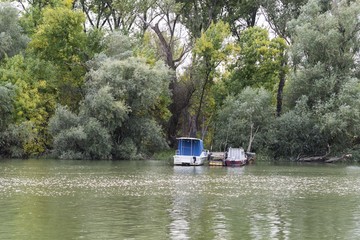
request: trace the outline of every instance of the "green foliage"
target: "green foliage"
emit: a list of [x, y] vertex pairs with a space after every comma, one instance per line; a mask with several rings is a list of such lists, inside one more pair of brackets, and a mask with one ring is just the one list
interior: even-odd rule
[[307, 64], [314, 65], [320, 62], [324, 64], [326, 69], [332, 73], [341, 72], [342, 74], [347, 73], [353, 66], [354, 56], [359, 49], [359, 43], [357, 40], [358, 27], [359, 21], [357, 17], [360, 9], [359, 3], [351, 3], [349, 7], [344, 1], [336, 6], [337, 4], [330, 10], [324, 13], [322, 11], [321, 4], [317, 1], [311, 0], [302, 10], [302, 12], [298, 19], [293, 20], [289, 23], [289, 27], [294, 36], [294, 43], [292, 47], [292, 54], [294, 63], [303, 66]]
[[13, 105], [14, 97], [14, 88], [12, 84], [8, 83], [6, 85], [2, 86], [0, 84], [0, 113], [1, 117], [0, 122], [0, 131], [4, 130], [7, 126], [12, 118], [12, 116], [14, 109]]
[[308, 98], [304, 97], [297, 103], [296, 108], [283, 114], [278, 118], [276, 120], [271, 127], [268, 137], [270, 141], [269, 147], [274, 153], [275, 157], [283, 156], [290, 157], [295, 157], [299, 155], [309, 155], [313, 154], [320, 155], [325, 153], [327, 149], [327, 138], [321, 132], [321, 127], [312, 113], [307, 106]]
[[[297, 19], [300, 14], [300, 11], [303, 5], [305, 5], [309, 0], [281, 0], [277, 1], [271, 0], [262, 0], [262, 6], [265, 11], [268, 18], [271, 24], [272, 28], [278, 36], [288, 39], [290, 43], [292, 37], [287, 26], [289, 21], [293, 19]], [[331, 2], [326, 0], [325, 0], [325, 2]]]
[[104, 32], [98, 29], [91, 29], [93, 30], [89, 30], [86, 34], [85, 49], [83, 55], [82, 53], [82, 58], [83, 56], [84, 60], [88, 60], [92, 59], [95, 55], [95, 54], [99, 53], [103, 51], [105, 47], [105, 46], [104, 42], [103, 44]]
[[330, 100], [323, 104], [319, 103], [316, 107], [315, 113], [319, 121], [323, 135], [329, 136], [328, 144], [334, 145], [338, 148], [346, 148], [355, 144], [358, 139], [360, 128], [360, 80], [353, 78], [347, 81], [342, 87], [338, 96], [333, 95]]
[[215, 148], [224, 150], [225, 146], [240, 147], [247, 147], [249, 140], [251, 134], [255, 135], [253, 146], [254, 150], [266, 147], [266, 137], [269, 126], [274, 120], [273, 108], [271, 104], [271, 94], [267, 90], [259, 89], [245, 88], [239, 95], [233, 96], [228, 96], [221, 108], [217, 113], [217, 117], [215, 123], [215, 127], [216, 131], [215, 136]]
[[70, 106], [72, 109], [76, 109], [77, 105], [81, 98], [81, 89], [84, 80], [84, 76], [86, 72], [85, 63], [89, 54], [87, 51], [92, 46], [87, 46], [87, 37], [83, 29], [85, 18], [82, 13], [73, 11], [65, 7], [60, 7], [56, 8], [46, 8], [43, 12], [43, 18], [42, 22], [38, 27], [29, 44], [28, 53], [33, 55], [56, 66], [59, 75], [57, 80], [54, 84], [58, 90], [59, 98], [61, 104]]
[[200, 38], [198, 38], [195, 44], [194, 51], [195, 54], [199, 55], [200, 59], [203, 59], [204, 62], [206, 62], [207, 71], [215, 71], [215, 69], [221, 62], [226, 60], [229, 54], [231, 54], [234, 49], [232, 44], [223, 42], [230, 36], [230, 32], [229, 25], [221, 21], [220, 20], [217, 24], [211, 23], [209, 27], [206, 31], [201, 34]]
[[324, 6], [321, 2], [311, 0], [303, 8], [297, 20], [290, 21], [289, 27], [295, 43], [290, 47], [292, 59], [297, 69], [292, 73], [286, 89], [284, 102], [290, 110], [278, 119], [274, 128], [277, 131], [273, 137], [274, 141], [273, 150], [279, 155], [316, 154], [324, 154], [328, 145], [335, 151], [341, 151], [357, 144], [359, 127], [359, 81], [355, 74], [359, 71], [356, 59], [359, 53], [358, 35], [360, 30], [358, 27], [360, 22], [358, 15], [360, 11], [360, 3], [343, 1], [339, 3], [334, 2], [331, 6]]
[[181, 4], [181, 21], [189, 30], [193, 38], [199, 38], [202, 32], [206, 31], [210, 24], [214, 22], [216, 23], [218, 21], [225, 2], [219, 1], [212, 1], [208, 0], [202, 1], [197, 0], [195, 1], [180, 0], [176, 0], [176, 2]]
[[285, 57], [285, 51], [287, 47], [284, 39], [280, 38], [274, 38], [270, 40], [268, 32], [266, 30], [259, 27], [253, 27], [245, 30], [242, 34], [239, 43], [240, 50], [237, 62], [233, 67], [230, 78], [225, 82], [229, 93], [234, 94], [238, 94], [245, 86], [258, 87], [262, 87], [272, 92], [279, 81], [279, 75], [281, 71], [286, 71], [285, 67], [282, 64]]
[[127, 35], [133, 32], [139, 30], [134, 27], [136, 23], [135, 21], [137, 16], [147, 11], [152, 3], [152, 1], [144, 0], [140, 1], [126, 0], [117, 0], [109, 1], [105, 2], [100, 0], [86, 0], [72, 1], [66, 0], [77, 8], [83, 11], [87, 18], [87, 24], [89, 28], [96, 29], [100, 29], [114, 31], [121, 31], [122, 33]]
[[137, 147], [131, 138], [126, 138], [122, 140], [121, 144], [116, 144], [112, 152], [114, 156], [116, 156], [117, 159], [130, 159], [130, 160], [138, 158], [139, 160], [140, 158], [139, 154], [138, 156], [138, 152], [139, 152]]
[[20, 0], [16, 1], [22, 6], [22, 16], [20, 20], [21, 21], [21, 25], [24, 29], [27, 34], [29, 35], [33, 35], [36, 31], [38, 26], [42, 23], [43, 19], [43, 13], [46, 8], [50, 8], [65, 7], [71, 9], [69, 8], [73, 5], [72, 4], [71, 0], [30, 0], [32, 1], [24, 0]]
[[151, 158], [151, 159], [158, 160], [169, 161], [173, 160], [174, 152], [174, 150], [173, 149], [169, 149], [167, 150], [159, 151], [155, 152]]
[[216, 78], [220, 75], [218, 68], [221, 64], [225, 65], [226, 61], [230, 59], [230, 55], [235, 51], [233, 44], [226, 42], [230, 35], [229, 25], [221, 21], [220, 21], [215, 24], [211, 23], [208, 29], [202, 33], [200, 38], [196, 42], [193, 51], [193, 58], [195, 59], [193, 63], [193, 72], [189, 74], [193, 79], [196, 90], [192, 100], [193, 105], [192, 114], [195, 115], [195, 124], [192, 128], [191, 136], [196, 136], [197, 132], [197, 129], [201, 124], [199, 119], [203, 119], [202, 125], [203, 130], [200, 138], [204, 138], [205, 133], [204, 129], [207, 129], [208, 121], [204, 121], [204, 119], [210, 119], [209, 112], [211, 116], [215, 106], [213, 96], [210, 94]]
[[257, 16], [261, 5], [262, 8], [264, 4], [264, 0], [259, 1], [255, 0], [256, 1], [238, 0], [229, 0], [224, 2], [226, 14], [223, 14], [222, 19], [230, 24], [233, 35], [235, 37], [239, 40], [242, 35], [242, 31], [249, 27], [253, 27], [257, 24]]
[[5, 130], [0, 133], [0, 155], [2, 156], [14, 158], [25, 158], [29, 156], [31, 151], [26, 147], [33, 144], [37, 137], [34, 133], [33, 129], [33, 125], [30, 121], [26, 121], [19, 124], [9, 124]]
[[0, 3], [0, 62], [6, 56], [10, 57], [15, 55], [25, 49], [26, 46], [29, 40], [27, 36], [23, 32], [22, 28], [20, 27], [18, 15], [18, 11], [13, 7], [9, 4], [5, 3]]
[[56, 135], [60, 133], [62, 131], [66, 129], [74, 128], [80, 124], [80, 119], [77, 115], [73, 113], [66, 107], [59, 105], [56, 109], [54, 116], [50, 119], [49, 124], [49, 131], [50, 131], [52, 135]]
[[158, 96], [162, 94], [167, 88], [166, 75], [168, 71], [164, 64], [158, 61], [154, 66], [147, 65], [145, 59], [131, 57], [124, 60], [117, 60], [110, 58], [108, 58], [102, 62], [100, 67], [98, 70], [90, 72], [89, 76], [92, 80], [87, 82], [87, 87], [93, 89], [99, 89], [107, 83], [110, 87], [109, 91], [115, 99], [123, 100], [131, 109], [134, 114], [142, 114], [142, 112], [148, 112], [152, 106], [156, 103]]
[[56, 63], [61, 64], [66, 64], [70, 65], [78, 63], [81, 59], [79, 55], [79, 51], [83, 50], [83, 47], [86, 37], [83, 31], [83, 24], [85, 20], [84, 15], [66, 8], [47, 8], [44, 12], [43, 23], [38, 27], [36, 32], [33, 36], [29, 47], [36, 55], [43, 59], [50, 59]]
[[[104, 159], [118, 159], [139, 157], [139, 154], [145, 154], [159, 148], [167, 147], [162, 135], [162, 130], [154, 118], [151, 111], [158, 102], [159, 98], [167, 91], [168, 81], [168, 70], [163, 63], [157, 62], [152, 65], [147, 64], [145, 59], [130, 56], [129, 45], [130, 40], [124, 36], [115, 41], [111, 35], [107, 41], [108, 47], [104, 53], [98, 55], [90, 64], [94, 68], [89, 72], [85, 90], [85, 98], [82, 102], [78, 114], [74, 114], [66, 108], [59, 106], [49, 125], [50, 130], [54, 137], [54, 146], [55, 154], [63, 158], [73, 156], [77, 158]], [[117, 51], [109, 51], [109, 49], [117, 49]]]
[[[325, 153], [328, 145], [335, 151], [360, 145], [359, 59], [360, 1], [295, 0], [261, 1], [262, 6], [278, 37], [270, 38], [266, 30], [254, 26], [260, 1], [184, 1], [180, 0], [148, 1], [102, 1], [38, 0], [19, 0], [22, 14], [8, 4], [0, 4], [0, 155], [23, 157], [42, 154], [53, 147], [55, 155], [61, 158], [96, 159], [140, 158], [165, 148], [164, 131], [170, 143], [180, 131], [179, 125], [183, 126], [182, 133], [200, 137], [209, 143], [213, 137], [217, 148], [223, 148], [225, 144], [246, 147], [250, 137], [254, 137], [253, 150], [270, 150], [277, 156], [291, 156]], [[274, 117], [271, 104], [278, 85], [277, 112], [278, 118]], [[190, 49], [193, 53], [187, 69], [179, 67]], [[141, 37], [136, 39], [123, 36], [120, 32]], [[288, 53], [285, 41], [291, 45]], [[287, 64], [294, 69], [289, 74]], [[81, 8], [82, 13], [71, 8]], [[158, 59], [164, 59], [167, 67]], [[287, 62], [287, 52], [291, 58]], [[100, 29], [109, 30], [110, 34]]]
[[101, 123], [95, 118], [84, 116], [78, 116], [69, 111], [66, 107], [59, 106], [54, 116], [50, 121], [49, 125], [49, 129], [52, 135], [54, 135], [54, 154], [62, 159], [108, 159], [110, 155], [111, 145], [110, 136], [107, 129], [105, 129]]
[[158, 43], [156, 41], [155, 34], [151, 34], [151, 32], [145, 32], [143, 36], [140, 38], [139, 42], [135, 47], [133, 50], [135, 56], [147, 59], [148, 64], [153, 64], [157, 61], [162, 57], [158, 54], [158, 49], [157, 51], [156, 47]]
[[271, 148], [277, 156], [318, 155], [324, 154], [328, 149], [328, 145], [335, 151], [343, 151], [357, 144], [359, 139], [358, 134], [360, 127], [360, 110], [359, 106], [360, 92], [360, 83], [358, 79], [350, 79], [341, 89], [338, 95], [334, 95], [328, 98], [326, 102], [318, 102], [310, 108], [309, 105], [309, 98], [304, 96], [297, 102], [295, 108], [289, 111], [276, 120], [272, 128], [270, 139], [272, 139]]
[[96, 91], [89, 91], [85, 97], [81, 111], [81, 115], [95, 118], [101, 122], [102, 126], [107, 127], [105, 128], [113, 132], [116, 128], [120, 127], [126, 118], [129, 110], [123, 101], [115, 99], [111, 93], [111, 89], [109, 86], [105, 86]]
[[13, 85], [15, 90], [13, 97], [13, 113], [11, 117], [12, 123], [19, 125], [23, 123], [30, 122], [32, 125], [31, 131], [33, 136], [32, 141], [25, 141], [26, 145], [23, 146], [24, 150], [27, 154], [38, 154], [45, 151], [50, 140], [46, 129], [47, 122], [55, 107], [55, 97], [53, 94], [54, 90], [47, 83], [52, 81], [54, 70], [51, 66], [38, 59], [26, 58], [20, 55], [18, 55], [6, 60], [0, 70], [0, 82]]
[[155, 120], [148, 116], [146, 117], [133, 117], [124, 123], [124, 130], [123, 135], [127, 137], [132, 139], [132, 141], [135, 145], [140, 153], [148, 155], [153, 153], [153, 152], [167, 148], [166, 142], [164, 138], [163, 130]]

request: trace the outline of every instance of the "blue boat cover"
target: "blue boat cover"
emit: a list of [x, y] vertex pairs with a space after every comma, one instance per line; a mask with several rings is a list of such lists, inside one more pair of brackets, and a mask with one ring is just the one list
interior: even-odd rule
[[201, 139], [189, 138], [182, 138], [178, 139], [178, 150], [177, 155], [196, 156], [200, 156], [203, 150], [203, 142]]

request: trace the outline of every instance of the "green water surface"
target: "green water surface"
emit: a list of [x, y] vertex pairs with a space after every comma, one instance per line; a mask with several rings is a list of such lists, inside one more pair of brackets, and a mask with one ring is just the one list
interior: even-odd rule
[[360, 167], [347, 165], [299, 164], [257, 164], [240, 168], [211, 167], [207, 166], [193, 167], [172, 166], [169, 162], [159, 161], [70, 161], [48, 160], [1, 160], [0, 168], [0, 239], [126, 239], [283, 239], [360, 239]]

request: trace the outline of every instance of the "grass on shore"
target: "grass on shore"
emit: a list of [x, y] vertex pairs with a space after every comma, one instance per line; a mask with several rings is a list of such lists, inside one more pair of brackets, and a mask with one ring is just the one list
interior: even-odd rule
[[151, 158], [151, 159], [158, 160], [171, 160], [175, 152], [173, 149], [167, 149], [169, 150], [165, 150], [154, 153], [152, 157]]

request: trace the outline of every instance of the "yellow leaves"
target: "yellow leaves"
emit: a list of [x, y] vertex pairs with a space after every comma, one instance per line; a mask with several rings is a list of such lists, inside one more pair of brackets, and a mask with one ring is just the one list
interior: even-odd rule
[[200, 38], [195, 43], [194, 51], [198, 56], [203, 58], [214, 67], [218, 66], [222, 62], [229, 60], [231, 61], [231, 57], [233, 53], [239, 52], [239, 47], [236, 47], [231, 41], [230, 33], [230, 29], [228, 24], [220, 21], [215, 24], [213, 22], [206, 31], [202, 33]]
[[45, 8], [43, 15], [43, 22], [39, 26], [35, 34], [33, 35], [32, 40], [29, 44], [29, 51], [38, 54], [41, 58], [57, 62], [59, 64], [70, 61], [72, 55], [78, 55], [80, 50], [82, 49], [85, 43], [86, 36], [83, 30], [83, 24], [85, 20], [84, 13], [73, 11], [70, 9], [63, 7], [59, 7], [57, 8]]
[[196, 44], [195, 51], [199, 53], [203, 53], [213, 49], [214, 47], [212, 42], [207, 39], [206, 35], [202, 34], [202, 36], [197, 40]]
[[45, 80], [42, 80], [38, 81], [38, 88], [41, 89], [45, 89], [47, 85], [47, 82]]
[[201, 36], [196, 42], [194, 51], [199, 54], [203, 54], [210, 53], [214, 51], [218, 51], [224, 47], [224, 42], [230, 35], [230, 29], [228, 24], [221, 21], [220, 20], [217, 24], [211, 23], [210, 27], [204, 32], [201, 35]]
[[73, 5], [74, 0], [63, 0], [63, 5], [68, 8], [71, 9]]

